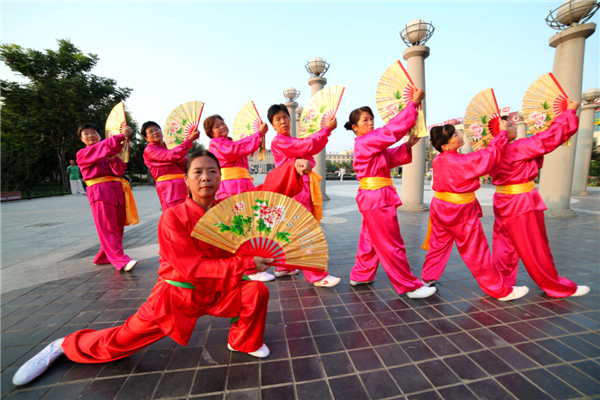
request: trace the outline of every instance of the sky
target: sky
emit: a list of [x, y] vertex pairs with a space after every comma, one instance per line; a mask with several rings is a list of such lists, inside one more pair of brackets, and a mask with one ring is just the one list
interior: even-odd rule
[[[338, 127], [330, 137], [327, 153], [352, 149], [354, 134], [342, 127], [353, 109], [366, 105], [375, 110], [375, 93], [381, 75], [392, 62], [401, 58], [406, 46], [398, 34], [410, 20], [420, 18], [433, 24], [435, 31], [427, 44], [431, 52], [425, 61], [427, 126], [463, 115], [471, 98], [487, 87], [494, 88], [499, 106], [520, 110], [524, 92], [534, 80], [552, 69], [555, 50], [547, 44], [556, 32], [544, 21], [550, 10], [560, 7], [561, 1], [469, 2], [436, 1], [399, 2], [47, 2], [2, 1], [2, 41], [38, 50], [58, 48], [57, 39], [70, 39], [82, 52], [98, 54], [99, 62], [93, 74], [115, 79], [119, 86], [134, 89], [125, 105], [139, 125], [151, 119], [163, 125], [171, 110], [186, 101], [198, 100], [206, 102], [202, 118], [214, 114], [223, 116], [231, 131], [236, 114], [247, 101], [253, 100], [265, 122], [269, 105], [286, 102], [282, 92], [291, 85], [302, 92], [297, 102], [302, 105], [311, 100], [305, 64], [314, 57], [321, 57], [331, 64], [325, 76], [329, 85], [345, 85], [346, 89], [338, 113]], [[596, 32], [586, 43], [583, 90], [599, 86], [600, 66], [600, 33]], [[24, 81], [1, 63], [2, 80]], [[598, 24], [600, 11], [589, 21]], [[201, 140], [206, 146], [209, 140], [202, 131]], [[276, 133], [270, 126], [267, 141]], [[376, 127], [383, 124], [376, 115]]]

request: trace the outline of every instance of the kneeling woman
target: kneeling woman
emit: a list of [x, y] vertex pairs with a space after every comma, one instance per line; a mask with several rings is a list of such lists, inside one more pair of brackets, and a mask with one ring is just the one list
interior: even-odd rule
[[[239, 317], [230, 330], [228, 344], [229, 350], [244, 352], [256, 357], [267, 357], [270, 351], [263, 342], [269, 292], [263, 282], [241, 280], [244, 271], [253, 268], [263, 272], [269, 268], [267, 264], [274, 260], [257, 257], [239, 257], [191, 237], [192, 228], [215, 203], [215, 194], [220, 186], [220, 169], [218, 161], [210, 152], [198, 150], [189, 157], [185, 171], [185, 180], [190, 194], [184, 203], [164, 211], [158, 226], [158, 235], [160, 254], [159, 278], [148, 300], [123, 325], [98, 331], [87, 329], [81, 330], [53, 342], [21, 367], [12, 379], [15, 385], [27, 384], [45, 371], [48, 365], [64, 354], [72, 361], [83, 363], [105, 363], [129, 356], [168, 335], [179, 344], [187, 345], [198, 318], [204, 315], [230, 318]], [[277, 171], [278, 176], [267, 180], [260, 190], [276, 191], [291, 197], [301, 190], [301, 179], [291, 165], [286, 176], [281, 175], [283, 168]]]

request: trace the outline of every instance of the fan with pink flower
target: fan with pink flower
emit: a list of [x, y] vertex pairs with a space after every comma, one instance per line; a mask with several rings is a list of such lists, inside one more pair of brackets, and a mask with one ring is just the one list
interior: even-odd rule
[[535, 81], [527, 90], [523, 99], [522, 108], [523, 118], [527, 125], [531, 133], [536, 134], [547, 129], [555, 118], [564, 112], [567, 108], [569, 99], [560, 85], [552, 73], [546, 73]]
[[199, 125], [200, 119], [204, 105], [204, 102], [198, 101], [190, 101], [180, 105], [172, 111], [165, 122], [165, 126], [163, 131], [164, 141], [168, 149], [173, 149], [183, 142], [184, 140], [189, 138], [193, 131], [197, 129]]
[[298, 135], [299, 138], [305, 138], [323, 129], [329, 121], [335, 117], [341, 101], [346, 86], [338, 85], [335, 86], [329, 86], [321, 90], [314, 95], [304, 108], [300, 118], [300, 131]]
[[[260, 131], [260, 127], [263, 122], [253, 101], [250, 101], [243, 106], [236, 116], [233, 125], [233, 140], [236, 141], [246, 138]], [[250, 156], [262, 160], [266, 160], [266, 151], [265, 140], [263, 136], [259, 149]]]
[[468, 139], [473, 150], [477, 151], [485, 148], [488, 144], [499, 132], [499, 123], [501, 115], [497, 103], [494, 92], [492, 88], [488, 88], [477, 94], [470, 102], [467, 108], [464, 120], [464, 128]]

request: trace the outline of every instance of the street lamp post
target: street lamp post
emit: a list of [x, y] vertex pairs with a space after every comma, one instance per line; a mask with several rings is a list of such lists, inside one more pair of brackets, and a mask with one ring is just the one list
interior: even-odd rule
[[600, 89], [595, 89], [586, 90], [582, 96], [582, 102], [579, 125], [574, 168], [572, 188], [572, 195], [588, 196], [587, 187], [588, 177], [593, 147], [593, 136], [595, 117], [595, 112], [600, 106]]
[[303, 111], [303, 105], [302, 107], [301, 105], [297, 107], [296, 112], [295, 120], [296, 122], [296, 132], [300, 133], [300, 117]]
[[[287, 108], [290, 115], [290, 119], [294, 120], [297, 107], [298, 109], [298, 104], [295, 100], [300, 96], [300, 92], [293, 87], [289, 87], [283, 92], [287, 102], [284, 104]], [[296, 124], [292, 123], [291, 128], [290, 137], [297, 137], [297, 128]]]

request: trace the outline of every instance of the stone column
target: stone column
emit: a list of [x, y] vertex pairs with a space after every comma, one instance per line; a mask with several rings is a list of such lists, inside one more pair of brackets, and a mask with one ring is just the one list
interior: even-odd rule
[[[424, 212], [428, 210], [428, 206], [424, 202], [424, 185], [425, 163], [425, 140], [421, 139], [412, 149], [412, 163], [402, 166], [402, 180], [401, 199], [403, 204], [400, 209], [403, 211], [414, 212]], [[425, 67], [424, 62], [430, 53], [429, 47], [421, 45], [416, 45], [408, 48], [403, 52], [403, 57], [407, 62], [407, 71], [416, 86], [421, 89], [425, 90]], [[422, 103], [425, 116], [425, 99]]]
[[[591, 23], [576, 25], [556, 34], [550, 38], [549, 45], [556, 48], [553, 69], [553, 73], [568, 97], [574, 101], [581, 101], [583, 66], [585, 47], [585, 40], [595, 32], [596, 24]], [[550, 154], [546, 155], [541, 175], [539, 191], [548, 209], [545, 215], [555, 217], [577, 217], [576, 213], [570, 209], [570, 202], [575, 153], [577, 142], [577, 134], [571, 138], [571, 146], [561, 146]]]
[[[293, 137], [297, 137], [297, 132], [299, 132], [297, 129], [297, 124], [293, 123], [294, 120], [296, 115], [296, 110], [298, 106], [298, 103], [294, 101], [290, 101], [285, 103], [285, 105], [287, 108], [290, 115], [291, 122], [290, 131], [290, 136]], [[296, 120], [298, 121], [299, 120], [296, 116]]]
[[[313, 171], [318, 174], [324, 178], [320, 181], [320, 185], [322, 196], [323, 201], [331, 200], [326, 193], [326, 147], [321, 152], [314, 156], [316, 164]], [[323, 89], [327, 82], [326, 78], [319, 76], [309, 78], [308, 82], [311, 87], [311, 98], [318, 92]]]
[[522, 139], [527, 137], [527, 123], [522, 120], [520, 121], [518, 121], [516, 125], [517, 133], [517, 139]]
[[470, 144], [469, 140], [465, 131], [463, 131], [463, 138], [464, 144], [461, 148], [460, 154], [466, 154], [472, 152], [472, 148]]
[[590, 194], [587, 191], [587, 184], [593, 146], [593, 136], [595, 116], [595, 111], [600, 105], [592, 103], [581, 106], [579, 126], [577, 134], [577, 143], [572, 186], [572, 195], [586, 196]]

